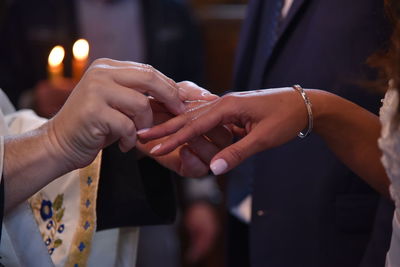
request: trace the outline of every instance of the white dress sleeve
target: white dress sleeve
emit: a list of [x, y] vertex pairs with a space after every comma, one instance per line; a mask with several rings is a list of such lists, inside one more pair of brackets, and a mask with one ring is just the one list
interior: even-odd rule
[[390, 188], [390, 192], [395, 204], [395, 212], [393, 220], [393, 230], [390, 248], [387, 255], [386, 264], [387, 267], [391, 267], [400, 266], [400, 129], [399, 125], [394, 124], [392, 119], [397, 113], [399, 102], [398, 92], [395, 90], [389, 90], [385, 96], [384, 103], [380, 111], [380, 118], [382, 126], [381, 132], [381, 136], [378, 141], [379, 146], [382, 151], [382, 156], [381, 160], [385, 168], [387, 174], [391, 182]]

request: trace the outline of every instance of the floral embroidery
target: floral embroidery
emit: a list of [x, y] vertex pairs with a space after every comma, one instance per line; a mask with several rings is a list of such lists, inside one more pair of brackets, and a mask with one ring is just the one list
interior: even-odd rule
[[65, 226], [62, 222], [65, 210], [65, 207], [63, 207], [64, 195], [62, 194], [57, 195], [53, 202], [49, 200], [43, 198], [43, 194], [39, 194], [37, 199], [36, 197], [32, 202], [31, 205], [35, 213], [39, 213], [40, 217], [38, 216], [46, 226], [46, 231], [42, 233], [43, 240], [48, 249], [48, 254], [52, 255], [56, 249], [62, 245], [63, 241], [60, 235], [65, 231]]
[[47, 219], [51, 218], [53, 213], [52, 212], [52, 205], [51, 201], [43, 200], [42, 201], [40, 211], [40, 213], [42, 220], [46, 221]]
[[[72, 199], [70, 194], [71, 188], [67, 188], [62, 195], [60, 190], [48, 192], [51, 196], [47, 195], [45, 190], [34, 195], [29, 201], [32, 210], [48, 252], [54, 262], [58, 267], [58, 263], [63, 262], [63, 266], [86, 266], [88, 261], [91, 248], [92, 239], [96, 229], [96, 202], [100, 170], [101, 158], [101, 151], [91, 165], [79, 170], [79, 177], [78, 184], [73, 184], [79, 191], [79, 197], [78, 206], [75, 208], [75, 199]], [[79, 209], [77, 217], [67, 216], [67, 212], [73, 213], [77, 207]], [[77, 176], [78, 172], [73, 175]]]

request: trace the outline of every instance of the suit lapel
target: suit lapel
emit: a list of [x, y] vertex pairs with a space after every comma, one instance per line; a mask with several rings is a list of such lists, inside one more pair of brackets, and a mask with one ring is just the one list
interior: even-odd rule
[[240, 36], [240, 40], [237, 51], [237, 56], [235, 61], [234, 80], [234, 90], [244, 90], [248, 82], [249, 77], [251, 73], [251, 67], [253, 64], [255, 56], [255, 51], [257, 40], [257, 36], [260, 30], [259, 28], [261, 15], [261, 8], [264, 0], [250, 0], [247, 9], [246, 14], [246, 18], [243, 24]]
[[255, 57], [253, 65], [251, 67], [251, 73], [248, 85], [246, 89], [251, 90], [259, 89], [261, 86], [264, 74], [265, 68], [272, 54], [277, 41], [277, 37], [280, 14], [282, 8], [283, 0], [270, 0], [266, 1], [263, 1], [261, 8], [260, 24], [256, 40], [256, 45], [254, 57]]
[[299, 15], [301, 10], [309, 0], [294, 0], [292, 5], [287, 16], [283, 19], [277, 30], [277, 37], [273, 43], [271, 48], [270, 53], [263, 57], [261, 56], [255, 60], [261, 60], [262, 67], [258, 70], [258, 74], [256, 78], [256, 82], [255, 87], [261, 87], [265, 74], [266, 69], [276, 51], [277, 46], [282, 42], [282, 38], [289, 27], [294, 21], [295, 18]]
[[299, 12], [302, 7], [308, 2], [311, 0], [294, 0], [292, 5], [288, 13], [286, 18], [284, 18], [278, 30], [278, 36], [277, 41], [275, 44], [280, 40], [283, 34], [284, 34], [288, 27], [293, 21], [296, 16]]
[[[268, 22], [268, 18], [263, 17], [268, 15], [265, 10], [274, 7], [264, 5], [268, 3], [268, 0], [256, 0], [251, 2], [250, 3], [246, 21], [243, 27], [243, 32], [241, 37], [243, 41], [239, 47], [239, 56], [236, 63], [235, 74], [235, 89], [244, 90], [252, 90], [260, 88], [264, 77], [265, 71], [277, 46], [281, 40], [288, 28], [297, 16], [302, 8], [309, 0], [294, 0], [293, 4], [287, 16], [279, 27], [277, 33], [277, 38], [271, 43], [270, 37], [266, 36], [265, 28], [267, 29], [266, 25], [261, 25], [266, 23], [265, 18]], [[257, 52], [257, 47], [260, 47], [258, 54]]]

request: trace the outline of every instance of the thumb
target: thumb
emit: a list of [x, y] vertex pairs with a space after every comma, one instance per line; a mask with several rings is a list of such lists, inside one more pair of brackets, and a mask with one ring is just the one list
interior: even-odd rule
[[235, 143], [225, 148], [215, 155], [211, 161], [210, 168], [214, 175], [220, 175], [229, 171], [237, 166], [243, 161], [249, 157], [265, 149], [266, 148], [265, 141], [260, 141], [260, 135], [256, 134], [256, 132], [252, 132], [246, 136], [242, 139]]

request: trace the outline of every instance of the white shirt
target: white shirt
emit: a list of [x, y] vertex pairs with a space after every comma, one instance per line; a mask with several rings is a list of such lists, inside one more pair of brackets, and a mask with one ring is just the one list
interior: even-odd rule
[[282, 10], [282, 18], [285, 18], [287, 15], [292, 5], [294, 0], [284, 0], [284, 4]]

